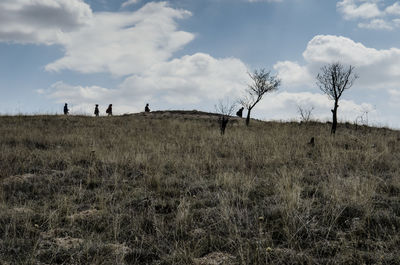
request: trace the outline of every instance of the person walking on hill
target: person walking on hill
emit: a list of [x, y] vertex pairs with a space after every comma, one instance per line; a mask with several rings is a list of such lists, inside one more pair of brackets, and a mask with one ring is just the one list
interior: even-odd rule
[[150, 112], [149, 104], [147, 103], [145, 107], [145, 112]]
[[67, 103], [65, 103], [63, 111], [64, 113], [64, 115], [68, 115], [69, 113], [69, 111]]
[[97, 118], [99, 115], [99, 110], [98, 106], [100, 105], [96, 104], [95, 107], [94, 113]]
[[108, 109], [107, 107], [106, 113], [109, 115], [107, 116], [112, 116], [112, 104], [109, 104]]
[[243, 107], [239, 109], [236, 114], [238, 117], [242, 118], [244, 107]]

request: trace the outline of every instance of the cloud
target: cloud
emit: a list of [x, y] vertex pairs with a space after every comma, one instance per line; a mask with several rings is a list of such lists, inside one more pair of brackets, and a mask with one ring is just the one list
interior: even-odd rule
[[391, 5], [383, 6], [385, 2], [378, 0], [342, 0], [337, 3], [337, 9], [343, 16], [347, 20], [359, 20], [358, 27], [360, 28], [378, 30], [393, 30], [400, 27], [399, 19], [400, 13], [400, 4], [397, 2]]
[[392, 88], [394, 89], [389, 89], [388, 94], [389, 92], [390, 98], [392, 103], [394, 103], [398, 105], [400, 102], [400, 89], [396, 89]]
[[48, 91], [41, 90], [40, 93], [47, 93], [50, 98], [55, 98], [59, 104], [67, 100], [71, 102], [78, 102], [82, 99], [84, 99], [90, 103], [95, 103], [114, 96], [116, 91], [101, 87], [97, 86], [85, 86], [87, 87], [79, 86], [73, 86], [60, 81], [53, 84]]
[[69, 33], [61, 43], [65, 49], [64, 57], [46, 66], [47, 71], [59, 71], [65, 69], [86, 73], [107, 72], [117, 76], [120, 76], [144, 72], [156, 63], [170, 59], [172, 54], [194, 39], [194, 34], [177, 30], [176, 19], [181, 19], [192, 15], [187, 11], [170, 8], [165, 2], [147, 4], [135, 12], [111, 13], [96, 13], [91, 20], [90, 24], [78, 31]]
[[129, 0], [127, 1], [123, 3], [122, 2], [121, 8], [127, 7], [127, 6], [136, 4], [141, 0]]
[[343, 15], [345, 19], [370, 18], [374, 18], [382, 15], [382, 13], [377, 4], [376, 1], [354, 0], [343, 0], [337, 3], [337, 8]]
[[[277, 70], [282, 79], [283, 83], [291, 86], [298, 85], [302, 85], [310, 81], [310, 76], [316, 76], [322, 65], [338, 61], [344, 64], [350, 64], [356, 67], [356, 71], [360, 77], [355, 84], [360, 87], [372, 89], [388, 89], [400, 87], [400, 49], [395, 48], [378, 50], [379, 49], [369, 48], [348, 38], [340, 36], [324, 35], [317, 35], [308, 44], [306, 50], [302, 53], [306, 64], [302, 65], [295, 62], [285, 62], [285, 65], [291, 65], [289, 74], [285, 72], [286, 68], [282, 68], [280, 61], [274, 66]], [[310, 74], [304, 74], [305, 72]]]
[[[186, 55], [181, 58], [155, 65], [151, 70], [142, 75], [135, 75], [126, 79], [121, 88], [127, 90], [133, 90], [136, 88], [147, 88], [142, 93], [153, 94], [153, 99], [157, 97], [159, 101], [166, 102], [176, 106], [195, 104], [199, 105], [222, 98], [226, 96], [237, 97], [246, 85], [249, 79], [246, 73], [247, 68], [240, 60], [233, 58], [216, 59], [207, 54], [199, 53], [192, 55]], [[139, 95], [143, 91], [137, 91]]]
[[382, 19], [374, 19], [366, 23], [360, 23], [359, 22], [358, 27], [362, 28], [380, 30], [393, 30], [393, 26], [388, 22]]
[[396, 15], [400, 15], [400, 4], [397, 2], [393, 4], [394, 5], [388, 6], [385, 10], [385, 11], [387, 14]]
[[37, 0], [33, 1], [19, 0], [2, 0], [0, 3], [0, 42], [34, 43], [41, 44], [54, 44], [62, 41], [65, 33], [75, 31], [89, 23], [93, 15], [90, 6], [85, 3], [81, 0]]
[[279, 73], [279, 78], [283, 80], [285, 86], [300, 86], [307, 85], [313, 82], [312, 80], [312, 76], [310, 75], [309, 70], [305, 67], [300, 66], [297, 62], [285, 61], [279, 61], [274, 65], [273, 69]]
[[89, 6], [81, 0], [3, 0], [0, 4], [0, 41], [10, 42], [44, 44], [57, 44], [62, 46], [65, 52], [65, 56], [45, 66], [45, 70], [50, 71], [60, 71], [66, 69], [83, 73], [110, 73], [116, 76], [121, 76], [144, 72], [156, 63], [170, 59], [174, 53], [193, 40], [194, 34], [177, 30], [176, 20], [185, 18], [191, 15], [189, 11], [170, 8], [166, 2], [152, 2], [145, 5], [136, 12], [107, 12], [93, 13]]

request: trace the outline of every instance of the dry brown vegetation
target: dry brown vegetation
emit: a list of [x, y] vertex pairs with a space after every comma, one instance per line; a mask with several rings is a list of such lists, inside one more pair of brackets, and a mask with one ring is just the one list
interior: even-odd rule
[[[340, 124], [336, 137], [330, 137], [330, 125], [318, 123], [301, 124], [296, 123], [254, 122], [247, 128], [242, 119], [229, 123], [225, 136], [220, 135], [216, 116], [206, 116], [193, 113], [158, 113], [117, 117], [29, 116], [0, 117], [0, 264], [400, 264], [400, 133], [393, 130], [362, 127]], [[315, 147], [306, 144], [315, 136]]]

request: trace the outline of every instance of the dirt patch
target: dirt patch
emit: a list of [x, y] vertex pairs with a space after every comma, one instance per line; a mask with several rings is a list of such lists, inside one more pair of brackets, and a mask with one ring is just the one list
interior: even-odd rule
[[94, 217], [99, 215], [100, 212], [96, 209], [87, 209], [89, 210], [82, 211], [72, 215], [68, 216], [67, 218], [72, 221], [77, 220], [86, 220]]
[[79, 238], [73, 238], [69, 236], [61, 238], [55, 238], [54, 240], [55, 244], [59, 247], [67, 250], [71, 249], [75, 249], [78, 248], [83, 244], [84, 240]]
[[229, 254], [220, 252], [213, 252], [201, 258], [194, 259], [194, 264], [199, 265], [227, 265], [236, 264], [236, 258], [233, 256]]
[[19, 175], [11, 176], [6, 178], [1, 181], [1, 184], [4, 186], [8, 186], [14, 184], [19, 184], [27, 182], [31, 182], [40, 177], [40, 176], [33, 174], [25, 174], [23, 175]]
[[201, 228], [197, 228], [195, 229], [191, 231], [190, 230], [190, 235], [194, 238], [199, 239], [205, 236], [207, 235], [205, 234], [207, 234], [205, 230]]
[[105, 245], [109, 248], [110, 248], [115, 255], [125, 255], [132, 251], [131, 250], [131, 249], [124, 244], [110, 244], [112, 243]]
[[17, 214], [26, 215], [30, 215], [34, 214], [34, 211], [28, 208], [22, 207], [16, 207], [18, 208], [13, 208], [12, 211]]

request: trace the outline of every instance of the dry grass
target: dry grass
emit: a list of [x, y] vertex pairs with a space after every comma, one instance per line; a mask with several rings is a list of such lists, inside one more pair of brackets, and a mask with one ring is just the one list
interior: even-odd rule
[[[248, 129], [242, 121], [236, 120], [228, 125], [226, 135], [221, 138], [216, 116], [177, 112], [142, 115], [97, 118], [53, 116], [0, 117], [0, 264], [400, 264], [400, 133], [393, 130], [339, 125], [337, 137], [330, 137], [330, 125], [315, 123], [304, 124], [252, 122]], [[317, 139], [314, 147], [306, 144], [313, 135]]]

